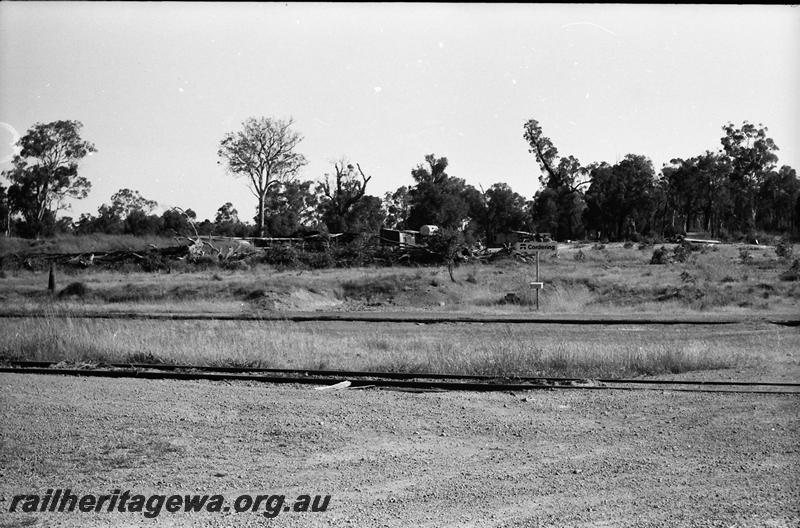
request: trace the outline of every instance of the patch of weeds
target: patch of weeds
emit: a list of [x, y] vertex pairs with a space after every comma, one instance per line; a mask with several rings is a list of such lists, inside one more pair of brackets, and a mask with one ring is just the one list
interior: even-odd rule
[[518, 294], [514, 293], [508, 293], [497, 303], [503, 305], [508, 304], [515, 305], [519, 305], [523, 304], [523, 300]]
[[165, 363], [163, 359], [153, 354], [152, 351], [147, 352], [143, 352], [139, 351], [128, 354], [125, 359], [124, 363], [131, 363], [154, 364], [161, 364]]
[[580, 248], [577, 253], [575, 253], [574, 257], [573, 257], [575, 261], [581, 262], [585, 261], [586, 257], [584, 253]]
[[795, 259], [792, 264], [788, 270], [780, 274], [779, 278], [783, 281], [800, 281], [800, 259]]
[[342, 290], [345, 297], [352, 298], [360, 298], [365, 299], [369, 302], [375, 297], [393, 295], [402, 290], [406, 285], [407, 281], [405, 277], [394, 275], [389, 276], [371, 278], [360, 280], [353, 280], [342, 283]]
[[593, 250], [602, 250], [606, 248], [606, 245], [602, 243], [595, 243], [592, 247]]
[[144, 286], [139, 286], [129, 283], [123, 287], [115, 288], [102, 291], [95, 293], [108, 303], [120, 303], [133, 302], [152, 301], [164, 296], [162, 292], [157, 292], [153, 291], [152, 287]]
[[630, 241], [626, 241], [623, 245], [623, 248], [628, 249], [632, 248], [634, 244]]
[[89, 294], [89, 289], [84, 283], [80, 282], [73, 282], [66, 286], [58, 295], [59, 298], [74, 297], [83, 298]]
[[267, 292], [262, 289], [256, 289], [245, 294], [244, 300], [253, 301], [261, 299], [267, 296]]
[[681, 244], [676, 246], [673, 250], [673, 258], [676, 262], [685, 263], [689, 256], [689, 250], [685, 246]]
[[691, 274], [686, 271], [683, 271], [680, 276], [681, 281], [684, 283], [695, 283], [696, 279]]
[[388, 351], [392, 349], [392, 345], [390, 341], [384, 338], [370, 338], [365, 340], [365, 346], [368, 350], [373, 351]]
[[779, 258], [784, 260], [788, 260], [792, 257], [793, 253], [793, 246], [788, 240], [784, 239], [780, 239], [778, 243], [775, 248], [775, 253]]
[[751, 262], [752, 262], [752, 255], [748, 249], [746, 248], [740, 248], [739, 251], [739, 261], [743, 264], [747, 264]]
[[148, 252], [139, 263], [143, 271], [148, 272], [154, 272], [162, 270], [169, 270], [169, 261], [162, 255], [156, 252]]
[[670, 260], [669, 253], [665, 246], [661, 246], [661, 247], [654, 250], [653, 254], [649, 263], [652, 265], [662, 265], [669, 264]]
[[250, 265], [246, 261], [242, 260], [225, 260], [220, 263], [220, 267], [226, 270], [235, 271], [247, 271], [250, 269]]
[[727, 275], [721, 279], [722, 284], [723, 283], [727, 283], [736, 282], [736, 279], [728, 275]]

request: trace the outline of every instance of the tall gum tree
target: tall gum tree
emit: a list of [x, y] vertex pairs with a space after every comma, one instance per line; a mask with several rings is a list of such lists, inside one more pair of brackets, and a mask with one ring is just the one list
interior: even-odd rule
[[578, 238], [583, 235], [583, 224], [581, 218], [585, 205], [583, 194], [581, 187], [589, 183], [586, 168], [582, 167], [578, 159], [572, 156], [561, 157], [549, 137], [544, 136], [543, 131], [537, 120], [531, 119], [524, 124], [523, 137], [529, 145], [529, 152], [534, 155], [541, 170], [539, 181], [542, 187], [535, 195], [531, 208], [531, 213], [539, 229], [543, 227], [554, 233], [558, 240]]
[[80, 137], [80, 131], [83, 125], [78, 121], [61, 120], [45, 124], [35, 123], [17, 143], [21, 151], [12, 159], [13, 168], [1, 174], [11, 182], [8, 193], [11, 208], [22, 215], [32, 234], [37, 237], [41, 235], [46, 219], [54, 220], [57, 211], [68, 207], [67, 198], [80, 199], [85, 198], [91, 188], [91, 183], [85, 177], [78, 175], [78, 164], [80, 160], [97, 150], [94, 145]]
[[252, 117], [245, 120], [240, 131], [227, 133], [220, 142], [218, 154], [227, 171], [235, 177], [243, 177], [247, 179], [249, 188], [258, 201], [257, 225], [260, 236], [265, 236], [265, 205], [268, 192], [274, 188], [293, 180], [299, 171], [307, 162], [305, 157], [295, 150], [304, 137], [291, 128], [294, 122], [291, 118], [283, 120], [264, 117], [258, 118]]
[[779, 149], [772, 139], [767, 136], [768, 129], [761, 124], [757, 126], [745, 121], [741, 128], [729, 123], [722, 128], [726, 135], [721, 140], [724, 152], [731, 159], [731, 168], [730, 179], [734, 192], [734, 203], [735, 211], [740, 220], [740, 227], [745, 230], [753, 230], [756, 226], [756, 195], [767, 174], [776, 167], [778, 160], [776, 153]]

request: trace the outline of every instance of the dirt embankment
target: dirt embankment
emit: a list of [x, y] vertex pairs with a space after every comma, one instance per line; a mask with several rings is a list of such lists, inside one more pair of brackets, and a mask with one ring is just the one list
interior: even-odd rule
[[[260, 384], [83, 379], [6, 375], [0, 376], [1, 450], [0, 510], [7, 511], [12, 496], [61, 487], [100, 494], [123, 488], [142, 493], [221, 493], [231, 498], [243, 493], [332, 494], [327, 513], [285, 513], [267, 522], [273, 526], [796, 526], [800, 520], [800, 400], [795, 396], [604, 392], [535, 392], [512, 394], [433, 393], [419, 394], [376, 391], [323, 392], [303, 387], [276, 387]], [[0, 521], [9, 527], [28, 522], [51, 526], [137, 526], [155, 524], [138, 514], [3, 514]], [[256, 513], [160, 514], [158, 526], [264, 526], [267, 521]]]

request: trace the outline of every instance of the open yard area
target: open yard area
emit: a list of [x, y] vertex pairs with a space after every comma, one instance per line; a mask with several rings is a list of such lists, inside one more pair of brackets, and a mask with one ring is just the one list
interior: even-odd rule
[[0, 516], [2, 526], [364, 526], [619, 527], [684, 526], [791, 527], [800, 521], [800, 407], [797, 396], [649, 392], [535, 391], [515, 394], [427, 393], [418, 394], [380, 391], [319, 392], [307, 387], [278, 387], [261, 384], [87, 379], [5, 374], [0, 376], [2, 495], [6, 511], [12, 496], [68, 487], [77, 493], [109, 494], [116, 488], [142, 494], [222, 494], [229, 501], [242, 494], [332, 495], [326, 513], [286, 512], [267, 520], [259, 513], [162, 513], [153, 520], [134, 513], [7, 513]]

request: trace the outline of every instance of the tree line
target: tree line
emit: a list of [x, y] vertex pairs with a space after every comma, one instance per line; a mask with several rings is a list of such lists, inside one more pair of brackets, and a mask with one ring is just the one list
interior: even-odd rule
[[335, 162], [330, 171], [314, 181], [298, 178], [307, 161], [299, 151], [303, 137], [295, 130], [292, 119], [248, 118], [239, 130], [223, 135], [217, 151], [220, 166], [231, 176], [242, 179], [257, 201], [252, 219], [242, 218], [230, 202], [220, 205], [213, 220], [200, 221], [192, 210], [175, 207], [155, 215], [158, 204], [130, 188], [119, 189], [95, 214], [83, 214], [77, 219], [58, 215], [72, 199], [86, 198], [92, 183], [78, 173], [78, 162], [98, 149], [80, 136], [80, 121], [37, 122], [18, 142], [19, 153], [13, 158], [11, 170], [1, 172], [8, 185], [0, 184], [0, 222], [6, 235], [38, 237], [60, 232], [80, 234], [101, 233], [142, 235], [211, 234], [230, 236], [292, 237], [316, 233], [376, 233], [381, 227], [415, 230], [426, 224], [459, 233], [466, 240], [492, 241], [511, 231], [546, 232], [558, 240], [592, 239], [609, 240], [636, 240], [643, 237], [660, 238], [693, 231], [704, 231], [717, 238], [735, 239], [761, 232], [779, 233], [797, 237], [800, 232], [800, 182], [793, 167], [778, 164], [777, 147], [765, 126], [745, 122], [740, 127], [729, 123], [722, 127], [721, 148], [686, 159], [675, 158], [656, 172], [649, 157], [631, 153], [615, 163], [596, 162], [585, 165], [572, 155], [563, 156], [535, 119], [524, 123], [523, 136], [540, 169], [540, 189], [528, 200], [503, 182], [483, 190], [447, 173], [449, 159], [430, 154], [410, 171], [414, 183], [378, 197], [366, 193], [373, 177], [358, 164], [344, 159]]

